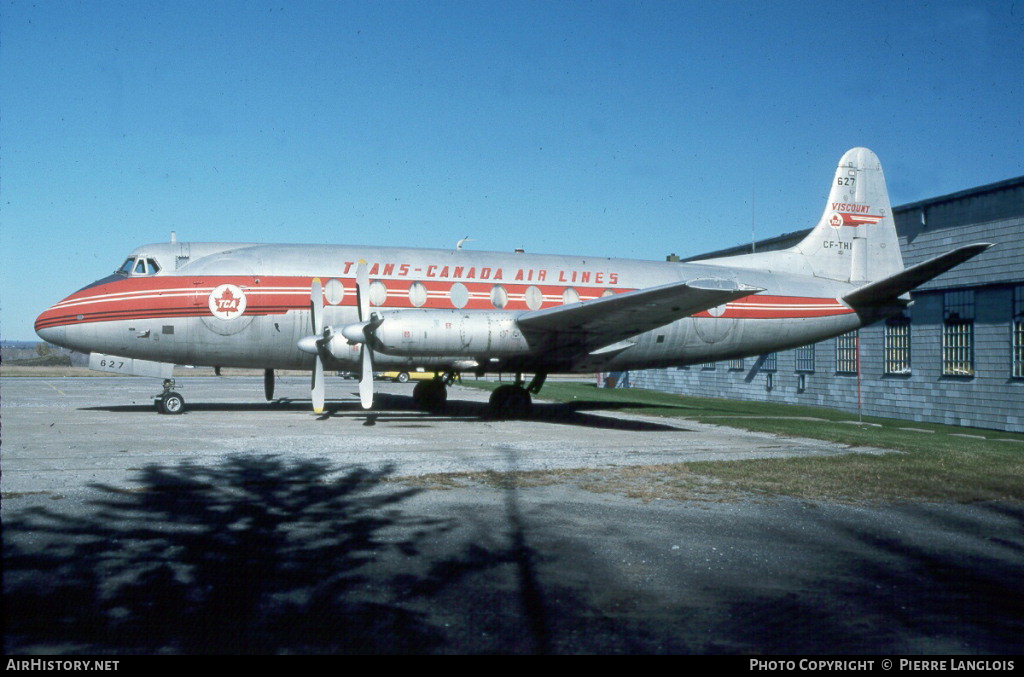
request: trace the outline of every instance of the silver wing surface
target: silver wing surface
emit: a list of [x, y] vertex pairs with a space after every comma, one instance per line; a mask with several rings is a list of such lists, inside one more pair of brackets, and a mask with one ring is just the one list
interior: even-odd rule
[[[676, 282], [576, 303], [523, 313], [517, 319], [517, 324], [530, 344], [552, 362], [566, 361], [587, 354], [595, 354], [619, 348], [619, 344], [629, 338], [703, 311], [764, 290], [725, 279], [703, 278], [682, 282]], [[625, 343], [623, 349], [633, 344]]]

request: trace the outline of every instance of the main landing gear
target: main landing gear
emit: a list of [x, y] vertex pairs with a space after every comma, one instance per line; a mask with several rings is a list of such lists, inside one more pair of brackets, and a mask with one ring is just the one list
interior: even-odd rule
[[500, 386], [493, 391], [489, 399], [491, 414], [497, 418], [506, 419], [524, 418], [529, 415], [532, 409], [532, 401], [531, 394], [538, 394], [548, 375], [544, 373], [539, 373], [534, 376], [529, 385], [524, 387], [523, 383], [522, 374], [517, 374], [515, 384]]
[[444, 374], [438, 374], [432, 380], [418, 382], [413, 391], [413, 401], [418, 409], [432, 413], [436, 413], [444, 409], [447, 401], [447, 388], [455, 379], [455, 375], [452, 371]]
[[163, 384], [163, 393], [154, 398], [154, 405], [158, 412], [162, 414], [175, 415], [183, 413], [185, 409], [185, 401], [182, 395], [174, 391], [175, 383], [174, 379], [164, 379]]
[[[547, 377], [547, 373], [537, 373], [528, 385], [524, 385], [522, 374], [518, 373], [514, 384], [501, 385], [493, 391], [489, 399], [490, 412], [492, 416], [503, 419], [522, 418], [528, 416], [532, 409], [532, 395], [538, 394]], [[413, 400], [418, 409], [436, 414], [445, 407], [447, 400], [447, 387], [455, 380], [455, 374], [451, 372], [436, 375], [432, 380], [418, 382], [413, 391]]]

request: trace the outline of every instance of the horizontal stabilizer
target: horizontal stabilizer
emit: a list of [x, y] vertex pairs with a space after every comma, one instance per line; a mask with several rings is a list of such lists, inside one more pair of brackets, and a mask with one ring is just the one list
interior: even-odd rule
[[981, 253], [994, 245], [990, 243], [977, 243], [962, 247], [911, 267], [861, 287], [844, 296], [843, 300], [852, 306], [860, 306], [883, 305], [892, 302], [902, 295]]
[[725, 279], [698, 279], [685, 282], [677, 282], [576, 303], [523, 313], [517, 319], [517, 324], [531, 342], [538, 348], [568, 352], [588, 351], [610, 345], [636, 335], [668, 324], [674, 321], [764, 290]]

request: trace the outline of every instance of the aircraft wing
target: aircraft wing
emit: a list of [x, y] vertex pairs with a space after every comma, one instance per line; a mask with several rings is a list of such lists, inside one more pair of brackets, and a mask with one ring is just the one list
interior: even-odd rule
[[553, 360], [563, 359], [609, 347], [625, 339], [730, 301], [763, 291], [763, 289], [741, 284], [731, 280], [705, 278], [682, 282], [677, 282], [576, 303], [523, 313], [516, 320], [526, 339]]
[[978, 243], [962, 247], [905, 269], [899, 272], [861, 287], [845, 295], [842, 299], [853, 306], [862, 306], [883, 305], [894, 301], [907, 292], [981, 253], [994, 245], [990, 243]]

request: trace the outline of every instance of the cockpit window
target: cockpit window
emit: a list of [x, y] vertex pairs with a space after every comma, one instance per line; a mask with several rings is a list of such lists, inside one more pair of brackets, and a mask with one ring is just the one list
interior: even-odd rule
[[155, 275], [161, 269], [155, 258], [150, 258], [140, 257], [136, 258], [132, 257], [127, 259], [123, 265], [116, 271], [120, 274], [128, 276], [144, 276]]

